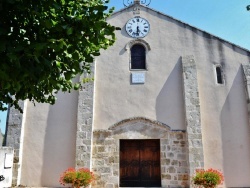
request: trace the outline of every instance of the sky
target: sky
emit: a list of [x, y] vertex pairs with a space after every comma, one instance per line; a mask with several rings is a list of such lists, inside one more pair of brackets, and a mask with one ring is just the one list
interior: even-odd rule
[[[250, 4], [250, 0], [151, 0], [149, 7], [188, 24], [196, 27], [202, 30], [204, 30], [214, 35], [224, 39], [247, 49], [250, 49], [250, 12], [246, 10], [246, 6]], [[116, 11], [122, 8], [124, 8], [123, 4], [123, 0], [110, 0], [109, 6], [114, 6]]]
[[[188, 24], [200, 29], [208, 32], [211, 34], [233, 43], [246, 49], [250, 50], [250, 12], [246, 11], [246, 6], [250, 4], [250, 0], [151, 0], [149, 7]], [[115, 7], [115, 11], [119, 11], [120, 9], [124, 8], [123, 0], [114, 0], [110, 0], [108, 6]], [[0, 127], [3, 133], [5, 132], [6, 116], [7, 112], [0, 112]], [[127, 2], [132, 0], [125, 0]]]

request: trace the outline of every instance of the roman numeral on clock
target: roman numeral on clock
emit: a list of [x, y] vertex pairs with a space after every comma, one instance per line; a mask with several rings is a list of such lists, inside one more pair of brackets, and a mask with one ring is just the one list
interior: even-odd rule
[[131, 18], [126, 24], [126, 31], [128, 35], [134, 38], [142, 38], [146, 36], [149, 32], [150, 28], [149, 22], [145, 19], [138, 16], [138, 17]]

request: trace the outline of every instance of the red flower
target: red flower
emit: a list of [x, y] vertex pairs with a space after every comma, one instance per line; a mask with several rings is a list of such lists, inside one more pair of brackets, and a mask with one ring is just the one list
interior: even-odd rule
[[86, 168], [81, 168], [77, 170], [76, 170], [73, 168], [68, 168], [60, 177], [60, 181], [59, 179], [60, 184], [64, 185], [67, 184], [72, 184], [72, 187], [80, 188], [81, 187], [86, 187], [91, 184], [94, 180], [94, 176], [92, 172], [90, 172], [90, 170]]
[[214, 188], [218, 185], [223, 183], [224, 179], [223, 174], [219, 171], [211, 168], [207, 170], [201, 169], [197, 169], [196, 172], [195, 176], [192, 179], [194, 185], [204, 186], [202, 187], [206, 188]]

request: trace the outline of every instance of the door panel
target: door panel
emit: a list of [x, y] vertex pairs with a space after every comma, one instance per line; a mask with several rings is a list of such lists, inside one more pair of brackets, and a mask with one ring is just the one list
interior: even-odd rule
[[144, 187], [161, 186], [160, 160], [160, 140], [121, 140], [120, 143], [120, 187]]

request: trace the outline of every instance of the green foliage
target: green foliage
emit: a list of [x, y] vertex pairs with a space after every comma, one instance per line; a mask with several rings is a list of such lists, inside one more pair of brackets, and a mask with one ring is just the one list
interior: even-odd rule
[[0, 2], [0, 9], [1, 13], [0, 20], [0, 99], [0, 110], [4, 110], [7, 108], [2, 104], [7, 103], [22, 111], [17, 101], [26, 99], [43, 103], [54, 104], [56, 99], [55, 95], [59, 90], [70, 92], [71, 89], [78, 89], [81, 83], [73, 83], [72, 80], [76, 75], [90, 70], [90, 64], [95, 56], [100, 55], [100, 49], [106, 49], [115, 42], [115, 37], [114, 32], [116, 28], [106, 22], [107, 17], [113, 12], [113, 9], [108, 10], [105, 4], [109, 1], [99, 0], [17, 0], [4, 0]]
[[195, 176], [192, 179], [193, 184], [200, 187], [201, 186], [205, 188], [214, 188], [218, 185], [223, 183], [224, 179], [223, 174], [219, 171], [211, 168], [207, 170], [201, 169], [197, 169], [196, 172]]
[[94, 80], [93, 76], [92, 78], [83, 78], [82, 81], [84, 83], [93, 82]]
[[94, 175], [89, 169], [85, 168], [81, 168], [77, 170], [73, 168], [69, 168], [61, 175], [59, 180], [60, 184], [64, 185], [65, 186], [67, 184], [71, 184], [71, 187], [76, 188], [84, 187], [82, 188], [84, 188], [89, 186], [95, 179]]

